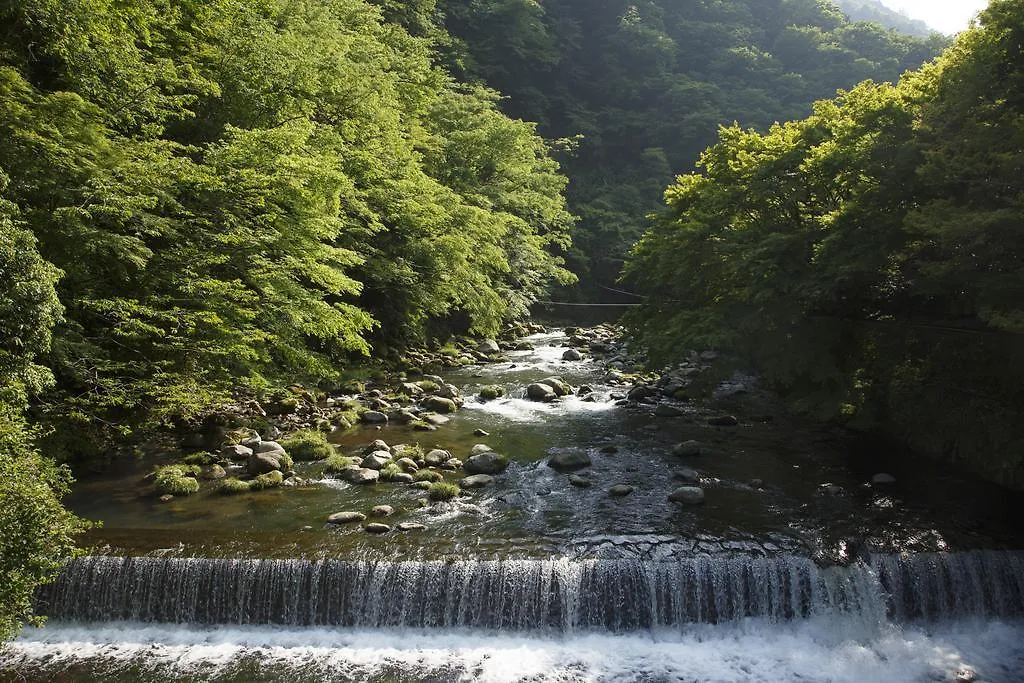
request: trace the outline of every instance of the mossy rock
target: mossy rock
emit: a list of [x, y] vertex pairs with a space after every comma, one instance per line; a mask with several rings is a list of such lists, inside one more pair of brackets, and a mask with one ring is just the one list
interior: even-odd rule
[[325, 434], [319, 431], [306, 429], [298, 431], [281, 440], [281, 444], [292, 458], [297, 461], [315, 461], [327, 459], [336, 452], [333, 445], [329, 443]]
[[404, 473], [400, 466], [394, 463], [389, 463], [380, 470], [380, 479], [384, 481], [392, 481], [396, 476]]
[[268, 415], [288, 415], [297, 412], [300, 404], [299, 399], [292, 397], [287, 397], [268, 405], [265, 409]]
[[413, 474], [415, 482], [437, 482], [442, 481], [443, 477], [440, 473], [429, 469], [421, 469]]
[[441, 387], [439, 384], [431, 380], [422, 380], [415, 383], [422, 390], [429, 393], [439, 391]]
[[481, 388], [479, 394], [480, 398], [484, 400], [493, 400], [501, 397], [505, 395], [505, 388], [499, 385], [488, 385]]
[[257, 476], [251, 481], [251, 490], [261, 490], [271, 488], [275, 488], [279, 486], [283, 483], [284, 479], [282, 472], [278, 470], [273, 471]]
[[252, 481], [245, 481], [232, 477], [223, 480], [218, 489], [219, 492], [225, 494], [238, 494], [248, 492], [252, 490]]
[[431, 484], [427, 490], [427, 494], [430, 499], [436, 501], [446, 501], [451, 500], [459, 496], [460, 492], [460, 488], [454, 484], [442, 482], [436, 482]]
[[202, 470], [198, 466], [184, 465], [171, 465], [157, 468], [155, 478], [155, 487], [158, 493], [165, 495], [184, 496], [196, 493], [199, 489], [199, 483], [196, 478]]
[[359, 460], [348, 457], [338, 453], [334, 453], [324, 461], [323, 474], [332, 474], [340, 472], [353, 464], [358, 464]]
[[197, 452], [198, 453], [193, 453], [186, 456], [182, 459], [182, 463], [186, 465], [206, 466], [215, 462], [215, 457], [209, 453]]

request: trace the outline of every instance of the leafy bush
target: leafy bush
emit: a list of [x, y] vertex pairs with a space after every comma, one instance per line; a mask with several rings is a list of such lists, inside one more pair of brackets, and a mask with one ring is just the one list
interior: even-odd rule
[[444, 501], [451, 500], [457, 497], [460, 493], [459, 487], [453, 484], [442, 482], [437, 482], [430, 485], [427, 490], [427, 494], [430, 499], [436, 501]]
[[327, 459], [335, 453], [334, 446], [329, 443], [325, 435], [321, 431], [307, 430], [301, 430], [282, 440], [281, 444], [293, 459], [299, 461], [314, 461]]

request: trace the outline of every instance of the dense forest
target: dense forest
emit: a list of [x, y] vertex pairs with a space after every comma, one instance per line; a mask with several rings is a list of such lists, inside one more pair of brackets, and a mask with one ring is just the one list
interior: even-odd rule
[[731, 349], [807, 412], [863, 426], [880, 427], [921, 451], [957, 461], [1008, 485], [1024, 486], [1024, 432], [1020, 429], [1024, 381], [1024, 231], [1024, 5], [1008, 0], [997, 0], [981, 16], [981, 27], [963, 33], [941, 59], [903, 77], [897, 85], [867, 81], [832, 100], [818, 102], [809, 118], [774, 126], [766, 134], [732, 125], [721, 130], [719, 142], [700, 156], [701, 172], [681, 176], [666, 192], [667, 210], [633, 250], [625, 276], [647, 300], [631, 319], [639, 338], [663, 361], [673, 361], [682, 347]]
[[714, 141], [718, 124], [738, 123], [763, 129], [773, 123], [807, 116], [811, 103], [864, 80], [891, 81], [937, 55], [947, 42], [941, 35], [918, 39], [868, 23], [850, 23], [832, 3], [815, 0], [643, 0], [549, 0], [541, 4], [528, 0], [502, 0], [486, 2], [442, 2], [446, 27], [457, 40], [452, 49], [453, 70], [467, 79], [484, 81], [507, 96], [504, 109], [518, 118], [538, 122], [541, 133], [556, 139], [582, 135], [573, 155], [561, 160], [571, 182], [567, 192], [570, 208], [579, 218], [570, 265], [583, 281], [582, 298], [608, 300], [616, 279], [628, 249], [647, 227], [645, 215], [658, 209], [663, 191], [677, 173], [692, 170], [700, 152]]
[[[944, 436], [906, 411], [946, 416], [950, 382], [976, 410], [950, 422], [1009, 423], [990, 401], [1019, 396], [1019, 371], [988, 347], [971, 357], [956, 334], [935, 342], [921, 330], [982, 335], [997, 347], [1019, 330], [1021, 126], [1021, 10], [1002, 0], [938, 62], [892, 86], [882, 85], [940, 53], [944, 37], [912, 38], [869, 23], [850, 23], [834, 5], [816, 0], [617, 1], [449, 0], [0, 0], [0, 584], [0, 636], [28, 617], [30, 588], [58, 568], [83, 524], [58, 504], [70, 478], [54, 461], [103, 458], [145, 429], [187, 421], [234, 395], [256, 395], [291, 381], [329, 382], [354, 361], [456, 333], [493, 334], [559, 285], [612, 286], [666, 185], [701, 159], [702, 175], [684, 175], [668, 192], [670, 207], [635, 249], [626, 273], [650, 303], [633, 319], [640, 339], [665, 360], [685, 343], [728, 348], [761, 365], [767, 378], [821, 412], [868, 418], [891, 406], [894, 429], [913, 424], [935, 440]], [[902, 402], [922, 385], [934, 387], [934, 402]]]

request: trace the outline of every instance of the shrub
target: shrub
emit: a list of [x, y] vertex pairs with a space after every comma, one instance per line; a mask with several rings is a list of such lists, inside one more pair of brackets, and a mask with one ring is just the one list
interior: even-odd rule
[[427, 490], [427, 494], [430, 499], [436, 501], [445, 501], [454, 499], [459, 495], [460, 491], [459, 487], [453, 484], [441, 482], [434, 482]]
[[313, 461], [326, 459], [335, 453], [334, 446], [328, 442], [327, 438], [322, 432], [313, 430], [300, 430], [282, 440], [281, 444], [293, 459], [299, 461]]
[[336, 473], [341, 471], [352, 464], [356, 464], [356, 460], [347, 456], [336, 453], [334, 453], [325, 460], [323, 469], [323, 473]]
[[380, 478], [385, 481], [389, 481], [393, 479], [395, 475], [401, 474], [403, 471], [400, 466], [394, 463], [389, 463], [380, 470]]
[[157, 468], [155, 478], [155, 488], [161, 494], [168, 494], [178, 496], [184, 496], [196, 493], [199, 489], [199, 482], [195, 477], [199, 475], [200, 468], [195, 465], [171, 465]]
[[437, 482], [443, 479], [442, 475], [438, 472], [428, 469], [421, 469], [414, 473], [414, 480], [420, 482]]

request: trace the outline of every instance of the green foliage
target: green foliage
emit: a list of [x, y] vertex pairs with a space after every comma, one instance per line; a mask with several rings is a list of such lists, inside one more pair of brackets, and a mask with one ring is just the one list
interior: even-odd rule
[[[774, 122], [808, 115], [811, 103], [867, 78], [886, 82], [934, 57], [946, 44], [944, 37], [912, 38], [869, 24], [848, 22], [832, 4], [815, 0], [732, 0], [728, 1], [652, 0], [595, 3], [591, 0], [491, 0], [471, 3], [439, 0], [448, 28], [459, 40], [449, 55], [454, 67], [509, 96], [503, 106], [512, 116], [539, 123], [544, 136], [574, 142], [562, 162], [573, 183], [569, 189], [570, 210], [580, 216], [570, 262], [588, 286], [587, 298], [607, 301], [612, 294], [594, 285], [613, 286], [629, 247], [647, 227], [645, 215], [657, 210], [661, 192], [677, 173], [691, 169], [701, 150], [713, 142], [717, 125], [734, 122], [764, 130]], [[478, 167], [490, 173], [487, 145], [480, 145]]]
[[389, 463], [383, 467], [380, 472], [380, 478], [384, 481], [391, 481], [397, 475], [403, 472], [402, 468], [398, 465], [394, 463]]
[[335, 474], [354, 464], [358, 464], [358, 459], [353, 458], [336, 453], [333, 453], [323, 462], [323, 474]]
[[262, 490], [270, 488], [275, 488], [280, 486], [284, 480], [282, 472], [278, 470], [274, 470], [257, 476], [250, 482], [250, 490]]
[[442, 481], [443, 477], [439, 472], [428, 469], [420, 469], [414, 473], [414, 480], [418, 482], [438, 482]]
[[479, 392], [479, 396], [484, 400], [493, 400], [505, 395], [505, 391], [504, 387], [497, 385], [482, 386]]
[[182, 459], [182, 463], [186, 465], [201, 466], [209, 465], [215, 461], [215, 458], [209, 454], [199, 452], [201, 453], [193, 453], [186, 456]]
[[321, 432], [314, 430], [301, 430], [290, 435], [280, 442], [293, 459], [299, 461], [313, 461], [326, 459], [335, 453], [334, 446], [328, 442], [326, 436]]
[[[630, 317], [632, 329], [658, 359], [671, 360], [688, 348], [724, 347], [747, 360], [802, 408], [823, 417], [840, 417], [862, 425], [878, 425], [933, 454], [958, 453], [976, 468], [1006, 483], [1023, 486], [1018, 457], [1008, 459], [991, 453], [1020, 453], [1024, 432], [1007, 428], [1009, 412], [1024, 405], [1024, 368], [1010, 334], [1024, 333], [1024, 234], [1019, 230], [1024, 198], [1020, 150], [1024, 148], [1024, 70], [1019, 59], [1024, 13], [1019, 3], [996, 0], [981, 16], [981, 27], [965, 32], [938, 61], [906, 75], [897, 86], [866, 82], [830, 101], [817, 102], [810, 118], [774, 127], [765, 135], [735, 126], [720, 129], [720, 141], [700, 157], [704, 173], [681, 176], [665, 193], [668, 210], [634, 248], [625, 276], [649, 300]], [[928, 394], [929, 400], [909, 400], [914, 394]]]
[[155, 472], [154, 483], [155, 488], [158, 493], [179, 496], [187, 496], [199, 491], [199, 483], [196, 478], [199, 473], [198, 465], [169, 465], [157, 468]]
[[440, 482], [431, 483], [427, 490], [428, 499], [435, 501], [449, 501], [459, 496], [460, 490], [458, 486], [450, 483]]

